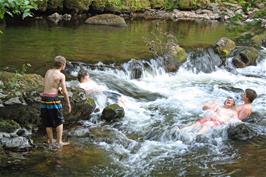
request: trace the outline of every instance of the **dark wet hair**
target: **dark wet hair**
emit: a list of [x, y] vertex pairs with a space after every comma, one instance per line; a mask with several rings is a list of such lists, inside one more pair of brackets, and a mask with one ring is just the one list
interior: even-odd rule
[[252, 89], [246, 89], [245, 92], [246, 97], [249, 99], [250, 103], [251, 103], [256, 99], [257, 95], [256, 91]]
[[80, 83], [82, 79], [86, 77], [85, 76], [89, 75], [87, 71], [83, 70], [81, 70], [78, 74], [78, 79]]

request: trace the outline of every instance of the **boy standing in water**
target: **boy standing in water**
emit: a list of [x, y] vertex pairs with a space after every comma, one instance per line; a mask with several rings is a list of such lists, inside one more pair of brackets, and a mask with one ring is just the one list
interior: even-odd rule
[[252, 106], [251, 104], [257, 96], [257, 94], [254, 90], [250, 89], [246, 89], [242, 97], [242, 98], [244, 102], [245, 103], [241, 105], [236, 108], [237, 114], [238, 114], [238, 118], [241, 120], [243, 120], [250, 116], [252, 112]]
[[58, 89], [60, 85], [62, 88], [62, 92], [67, 103], [68, 112], [70, 113], [71, 111], [71, 107], [66, 86], [65, 80], [65, 76], [62, 72], [65, 68], [66, 64], [66, 60], [64, 57], [60, 56], [56, 56], [54, 60], [54, 68], [48, 70], [45, 75], [44, 82], [44, 90], [41, 96], [41, 116], [43, 123], [46, 128], [46, 130], [48, 138], [48, 144], [51, 144], [53, 140], [53, 129], [51, 128], [56, 128], [57, 138], [56, 140], [57, 144], [61, 145], [61, 146], [69, 144], [68, 142], [63, 142], [62, 139], [63, 129], [63, 125], [64, 119], [62, 111], [62, 105], [58, 97]]

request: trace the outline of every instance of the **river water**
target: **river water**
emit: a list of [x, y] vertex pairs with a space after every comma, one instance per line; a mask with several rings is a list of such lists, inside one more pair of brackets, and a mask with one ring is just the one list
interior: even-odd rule
[[[124, 71], [114, 69], [104, 70], [88, 70], [92, 78], [98, 83], [107, 87], [109, 91], [116, 92], [122, 95], [126, 99], [124, 103], [125, 117], [120, 121], [109, 125], [99, 119], [100, 113], [93, 114], [90, 119], [81, 122], [79, 127], [64, 133], [69, 135], [70, 145], [60, 150], [51, 150], [40, 146], [31, 153], [21, 157], [21, 161], [12, 162], [6, 168], [2, 169], [0, 176], [23, 176], [27, 177], [34, 176], [71, 176], [75, 177], [88, 176], [189, 176], [252, 176], [261, 177], [266, 176], [265, 166], [266, 160], [266, 126], [258, 124], [248, 124], [260, 135], [250, 141], [233, 141], [228, 139], [227, 134], [228, 124], [210, 130], [200, 136], [195, 129], [187, 128], [203, 115], [202, 104], [207, 101], [215, 100], [222, 105], [224, 100], [228, 95], [236, 98], [237, 104], [241, 104], [241, 95], [244, 89], [249, 88], [255, 89], [259, 96], [253, 103], [254, 111], [265, 117], [266, 113], [265, 107], [266, 103], [266, 49], [262, 47], [261, 52], [262, 58], [257, 65], [237, 70], [239, 74], [233, 74], [223, 69], [218, 69], [211, 73], [195, 73], [185, 67], [191, 60], [183, 64], [176, 73], [166, 73], [157, 60], [142, 61], [145, 65], [149, 65], [149, 69], [143, 71], [143, 77], [138, 80], [132, 80], [128, 71], [128, 63], [123, 64]], [[92, 138], [88, 136], [77, 136], [77, 131], [84, 132], [90, 132], [98, 138]], [[69, 86], [75, 85], [76, 81], [68, 81]], [[99, 96], [96, 101], [101, 103], [103, 98]], [[99, 104], [100, 109], [104, 108]]]

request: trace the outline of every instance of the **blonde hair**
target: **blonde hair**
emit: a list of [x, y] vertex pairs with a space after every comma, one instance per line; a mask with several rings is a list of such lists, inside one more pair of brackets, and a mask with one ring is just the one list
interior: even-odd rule
[[64, 65], [66, 65], [66, 61], [65, 57], [61, 56], [56, 56], [54, 59], [54, 67], [58, 69]]

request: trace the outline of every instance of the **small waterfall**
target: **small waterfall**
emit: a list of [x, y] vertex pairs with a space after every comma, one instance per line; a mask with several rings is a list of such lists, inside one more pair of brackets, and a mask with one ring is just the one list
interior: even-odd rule
[[[106, 86], [108, 91], [119, 93], [125, 97], [128, 101], [125, 107], [125, 116], [121, 122], [112, 124], [107, 126], [113, 137], [116, 141], [101, 140], [93, 142], [107, 150], [105, 151], [111, 152], [113, 161], [121, 170], [120, 176], [149, 176], [158, 169], [163, 169], [181, 175], [179, 176], [193, 175], [190, 169], [199, 169], [203, 172], [208, 169], [213, 173], [220, 173], [214, 168], [210, 168], [212, 162], [230, 161], [238, 157], [237, 151], [228, 143], [227, 132], [228, 125], [223, 125], [209, 131], [205, 134], [198, 134], [196, 129], [190, 127], [196, 120], [203, 116], [202, 105], [205, 101], [215, 100], [221, 104], [228, 95], [236, 98], [237, 104], [241, 104], [240, 96], [244, 89], [249, 88], [255, 89], [259, 96], [253, 103], [254, 111], [259, 113], [265, 117], [266, 115], [265, 107], [266, 103], [266, 49], [262, 49], [261, 53], [264, 58], [256, 66], [252, 66], [241, 69], [236, 69], [237, 73], [232, 73], [223, 68], [215, 67], [221, 64], [218, 57], [209, 69], [206, 64], [210, 61], [210, 57], [214, 55], [210, 49], [196, 56], [191, 54], [190, 60], [183, 64], [176, 73], [167, 73], [163, 66], [162, 58], [153, 59], [146, 61], [140, 61], [132, 60], [118, 68], [114, 66], [110, 67], [102, 67], [105, 69], [94, 68], [84, 65], [82, 67], [88, 70], [92, 78], [98, 83]], [[253, 129], [262, 134], [266, 135], [266, 126], [253, 124]], [[83, 123], [89, 128], [101, 124], [101, 121], [92, 121], [96, 119], [90, 119]], [[132, 66], [138, 76], [141, 71], [141, 76], [136, 79], [132, 79]], [[199, 60], [204, 62], [201, 66], [195, 69], [192, 68], [198, 65]], [[72, 74], [74, 75], [81, 69], [80, 64]], [[92, 115], [97, 118], [98, 114]], [[207, 72], [198, 72], [204, 70]]]

